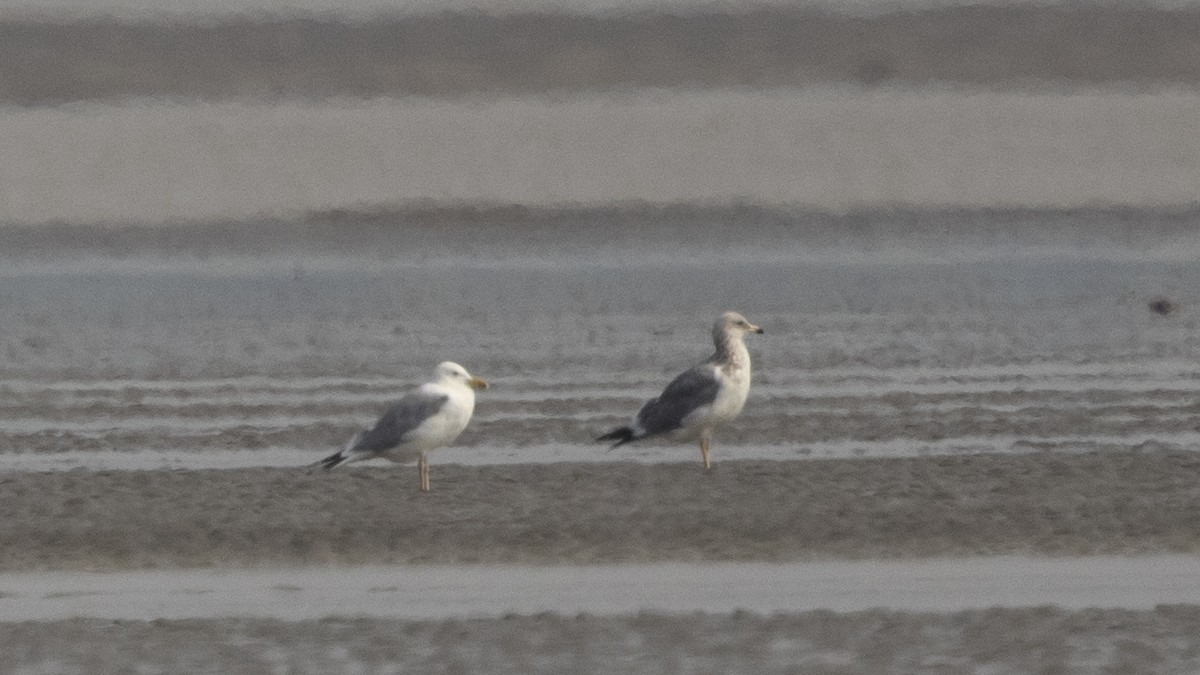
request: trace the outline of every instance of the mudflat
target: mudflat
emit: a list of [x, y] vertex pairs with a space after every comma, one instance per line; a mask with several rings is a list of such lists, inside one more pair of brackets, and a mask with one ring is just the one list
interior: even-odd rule
[[301, 467], [226, 470], [17, 473], [0, 476], [0, 539], [20, 544], [2, 547], [0, 569], [114, 569], [227, 565], [301, 565], [347, 563], [598, 563], [718, 560], [788, 561], [809, 559], [1031, 553], [1072, 554], [1200, 551], [1199, 457], [1192, 453], [1137, 451], [1116, 453], [990, 455], [822, 460], [790, 462], [720, 461], [709, 474], [696, 463], [646, 465], [633, 463], [460, 466], [433, 464], [433, 493], [417, 491], [415, 469], [363, 467], [325, 473]]
[[812, 673], [977, 673], [984, 669], [994, 673], [1194, 672], [1200, 665], [1200, 607], [1161, 606], [1153, 610], [1096, 609], [1069, 611], [1053, 608], [989, 609], [937, 614], [876, 610], [840, 614], [823, 610], [765, 616], [748, 612], [678, 615], [650, 613], [616, 617], [546, 614], [488, 619], [413, 621], [338, 617], [300, 622], [253, 619], [116, 622], [86, 618], [46, 623], [0, 624], [0, 639], [8, 646], [6, 662], [37, 672], [197, 671], [212, 672], [474, 672], [507, 673], [556, 672], [621, 673], [701, 672]]
[[335, 16], [268, 17], [232, 13], [219, 17], [168, 22], [87, 18], [64, 21], [11, 18], [0, 22], [0, 103], [25, 105], [156, 96], [190, 99], [418, 96], [444, 97], [613, 91], [650, 87], [744, 88], [797, 87], [848, 82], [869, 85], [967, 85], [1003, 88], [1082, 86], [1195, 86], [1198, 72], [1194, 39], [1200, 14], [1185, 2], [1172, 9], [1148, 3], [1032, 3], [938, 7], [903, 12], [903, 2], [866, 16], [801, 7], [739, 7], [734, 11], [682, 11], [666, 2], [656, 11], [590, 14], [521, 12], [499, 15], [477, 12], [446, 12], [352, 20]]

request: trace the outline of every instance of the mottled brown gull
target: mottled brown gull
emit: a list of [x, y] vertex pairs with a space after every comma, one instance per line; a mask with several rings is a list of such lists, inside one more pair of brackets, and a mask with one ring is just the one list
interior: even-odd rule
[[597, 438], [601, 441], [616, 441], [612, 447], [663, 434], [670, 434], [678, 438], [699, 440], [704, 468], [710, 469], [710, 442], [713, 429], [734, 419], [741, 411], [747, 398], [751, 381], [751, 362], [743, 337], [749, 333], [763, 334], [763, 329], [750, 323], [737, 312], [726, 312], [716, 322], [712, 330], [716, 351], [708, 360], [683, 372], [669, 383], [661, 395], [646, 402], [631, 422]]

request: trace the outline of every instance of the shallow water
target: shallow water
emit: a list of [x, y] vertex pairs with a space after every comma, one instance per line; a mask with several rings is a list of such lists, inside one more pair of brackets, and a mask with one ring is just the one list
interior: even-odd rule
[[1200, 572], [1200, 561], [1190, 555], [1066, 558], [997, 557], [906, 561], [849, 561], [778, 564], [753, 563], [574, 566], [339, 567], [335, 568], [157, 571], [106, 573], [0, 573], [0, 621], [48, 621], [79, 617], [135, 620], [251, 617], [302, 620], [333, 616], [419, 619], [496, 616], [542, 612], [616, 614], [639, 612], [729, 612], [738, 609], [764, 613], [827, 609], [845, 612], [881, 607], [899, 610], [947, 612], [975, 608], [1053, 605], [1067, 609], [1114, 607], [1143, 610], [1165, 603], [1200, 603], [1200, 590], [1193, 581]]

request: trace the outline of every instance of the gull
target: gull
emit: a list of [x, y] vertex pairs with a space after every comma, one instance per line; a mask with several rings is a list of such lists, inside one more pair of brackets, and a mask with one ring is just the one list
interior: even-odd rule
[[668, 384], [662, 394], [647, 401], [628, 425], [617, 428], [597, 438], [598, 441], [615, 441], [612, 448], [648, 437], [670, 433], [678, 438], [699, 440], [704, 468], [710, 469], [710, 439], [714, 428], [735, 418], [743, 408], [750, 388], [751, 376], [750, 356], [744, 342], [744, 336], [749, 333], [763, 334], [763, 330], [736, 312], [726, 312], [715, 323], [711, 332], [717, 350], [709, 359], [683, 372]]
[[485, 380], [471, 375], [462, 365], [448, 361], [439, 364], [434, 371], [434, 379], [415, 388], [389, 407], [372, 428], [357, 433], [342, 450], [321, 460], [319, 464], [327, 470], [340, 464], [380, 457], [399, 463], [418, 462], [421, 492], [430, 490], [428, 453], [455, 440], [466, 427], [472, 415], [475, 403], [475, 391], [488, 388]]

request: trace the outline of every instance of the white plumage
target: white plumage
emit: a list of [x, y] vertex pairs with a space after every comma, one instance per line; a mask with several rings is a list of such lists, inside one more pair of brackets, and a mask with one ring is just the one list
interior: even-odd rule
[[452, 443], [466, 427], [473, 413], [475, 402], [475, 390], [485, 389], [488, 385], [484, 380], [471, 375], [459, 364], [446, 361], [435, 367], [433, 380], [415, 388], [387, 409], [374, 426], [355, 435], [343, 450], [324, 459], [319, 463], [326, 469], [345, 463], [380, 457], [399, 463], [418, 461], [421, 491], [429, 491], [428, 452]]

